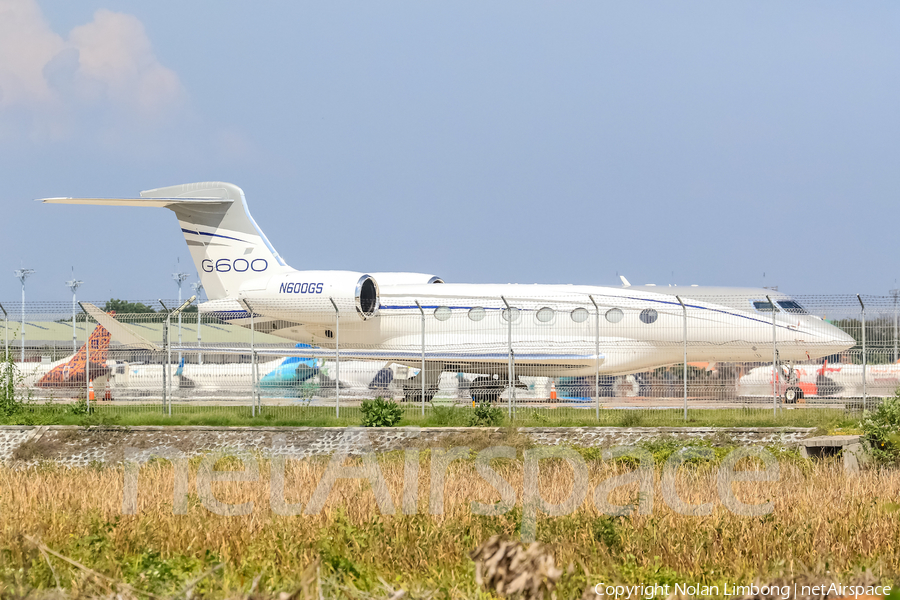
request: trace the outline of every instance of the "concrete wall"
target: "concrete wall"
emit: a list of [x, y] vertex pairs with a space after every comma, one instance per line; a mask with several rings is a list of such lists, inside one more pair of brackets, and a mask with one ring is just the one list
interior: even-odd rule
[[[301, 458], [330, 454], [341, 450], [353, 455], [371, 449], [380, 452], [414, 447], [421, 448], [444, 446], [482, 446], [509, 443], [510, 431], [504, 428], [370, 428], [258, 427], [170, 427], [86, 428], [71, 426], [46, 426], [40, 427], [0, 426], [0, 461], [28, 465], [50, 460], [65, 466], [84, 466], [94, 463], [117, 463], [125, 459], [141, 461], [175, 451], [192, 456], [214, 451], [238, 452], [247, 451]], [[580, 427], [576, 428], [518, 428], [515, 433], [536, 446], [563, 445], [585, 447], [605, 447], [665, 439], [707, 440], [715, 444], [777, 444], [793, 448], [813, 433], [811, 428], [652, 428]]]

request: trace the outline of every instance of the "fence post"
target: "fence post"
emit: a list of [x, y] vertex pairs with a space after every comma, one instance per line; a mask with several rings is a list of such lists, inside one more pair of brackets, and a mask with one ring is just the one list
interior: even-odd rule
[[202, 325], [201, 318], [202, 316], [198, 306], [197, 332], [198, 359], [198, 366], [202, 366], [202, 355], [201, 348], [202, 344], [201, 325]]
[[[202, 354], [200, 351], [202, 337], [201, 334], [201, 312], [199, 308], [199, 302], [198, 300], [197, 321], [197, 326], [198, 366], [202, 366]], [[190, 285], [195, 290], [195, 294], [199, 301], [203, 287], [202, 281], [198, 280]]]
[[4, 343], [4, 361], [8, 359], [9, 350], [8, 333], [8, 315], [6, 310], [0, 304], [0, 311], [2, 311], [4, 316], [4, 328], [5, 332]]
[[507, 301], [502, 295], [501, 299], [507, 308], [508, 336], [508, 351], [509, 355], [508, 376], [509, 393], [508, 396], [508, 414], [510, 419], [512, 419], [514, 398], [514, 358], [512, 346], [512, 323], [513, 317], [512, 308]]
[[863, 407], [863, 412], [865, 412], [867, 407], [867, 378], [866, 327], [866, 313], [865, 306], [861, 298], [860, 294], [856, 294], [861, 307], [862, 331], [862, 361], [863, 391], [862, 403]]
[[250, 314], [251, 332], [250, 344], [251, 348], [251, 397], [252, 403], [250, 415], [254, 417], [261, 413], [261, 403], [259, 399], [257, 371], [257, 363], [255, 349], [255, 320], [253, 308], [245, 298], [243, 302]]
[[892, 289], [890, 292], [893, 298], [893, 362], [897, 363], [900, 358], [898, 358], [898, 316], [897, 309], [898, 295], [900, 295], [900, 289]]
[[87, 320], [86, 323], [86, 342], [85, 346], [86, 352], [86, 361], [85, 370], [86, 382], [85, 386], [86, 398], [86, 405], [89, 413], [90, 411], [90, 389], [91, 385], [90, 370], [90, 336], [91, 332], [87, 325]]
[[684, 420], [688, 421], [688, 395], [687, 372], [687, 319], [686, 306], [680, 297], [676, 294], [676, 298], [679, 302], [683, 310], [683, 385], [684, 407]]
[[426, 323], [424, 310], [418, 300], [416, 300], [416, 304], [420, 311], [421, 315], [421, 331], [422, 335], [421, 350], [421, 375], [422, 379], [421, 386], [421, 394], [422, 414], [423, 418], [425, 414], [425, 347], [426, 344], [425, 339], [425, 327]]
[[339, 323], [340, 313], [336, 303], [331, 296], [329, 299], [335, 310], [336, 318], [336, 332], [335, 336], [336, 342], [335, 350], [336, 364], [335, 373], [336, 395], [336, 417], [339, 418], [340, 390], [340, 372], [339, 349]]
[[777, 347], [776, 316], [776, 309], [774, 301], [767, 294], [766, 298], [770, 305], [772, 312], [772, 327], [773, 339], [772, 337], [773, 359], [772, 367], [773, 375], [773, 386], [772, 390], [773, 396], [773, 416], [777, 418], [777, 381], [778, 377], [777, 366]]
[[171, 404], [171, 400], [168, 387], [171, 380], [170, 366], [171, 360], [171, 348], [169, 340], [169, 330], [171, 319], [173, 315], [180, 315], [182, 311], [195, 301], [198, 296], [192, 295], [189, 299], [180, 304], [176, 309], [169, 310], [160, 298], [158, 301], [167, 313], [163, 329], [163, 343], [166, 354], [166, 363], [163, 370], [163, 402], [164, 412], [167, 412], [168, 416], [172, 416]]
[[591, 294], [589, 297], [595, 308], [595, 358], [596, 362], [595, 383], [596, 405], [596, 420], [600, 421], [600, 398], [599, 387], [600, 365], [600, 344], [599, 340], [600, 332], [600, 310], [598, 305]]
[[163, 307], [167, 314], [163, 327], [163, 346], [166, 356], [163, 368], [163, 412], [171, 416], [171, 412], [170, 399], [168, 398], [170, 374], [169, 369], [171, 358], [169, 339], [169, 327], [171, 316], [171, 312], [160, 298], [159, 302]]
[[164, 365], [162, 365], [162, 403], [163, 413], [166, 414], [168, 384], [167, 380], [168, 368], [168, 316], [163, 326], [163, 347], [166, 354], [166, 361]]
[[203, 345], [203, 337], [200, 333], [200, 328], [203, 324], [201, 320], [203, 316], [200, 314], [200, 310], [198, 307], [197, 312], [197, 366], [203, 367], [203, 352], [200, 351], [200, 349]]

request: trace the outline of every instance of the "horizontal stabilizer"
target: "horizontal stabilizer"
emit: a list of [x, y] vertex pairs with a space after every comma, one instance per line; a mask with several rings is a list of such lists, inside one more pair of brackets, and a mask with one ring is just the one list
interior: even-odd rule
[[40, 199], [36, 201], [51, 204], [94, 205], [164, 208], [180, 205], [193, 204], [227, 204], [232, 203], [233, 199], [223, 198], [78, 198], [62, 197]]
[[256, 224], [248, 211], [243, 191], [235, 185], [224, 182], [199, 182], [164, 187], [141, 191], [138, 198], [96, 198], [52, 197], [38, 201], [49, 204], [89, 205], [158, 208], [166, 208], [174, 213], [207, 296], [212, 300], [235, 297], [245, 284], [261, 285], [262, 281], [289, 268]]
[[93, 304], [87, 303], [81, 303], [82, 308], [101, 325], [108, 331], [114, 340], [126, 346], [142, 348], [148, 350], [162, 350], [157, 345], [135, 332], [125, 325]]

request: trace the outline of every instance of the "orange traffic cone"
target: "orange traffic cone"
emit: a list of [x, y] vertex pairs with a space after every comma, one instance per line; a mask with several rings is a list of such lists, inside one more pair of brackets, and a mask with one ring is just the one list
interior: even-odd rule
[[93, 380], [89, 380], [89, 390], [88, 397], [90, 401], [94, 401], [95, 399], [95, 395], [93, 383]]
[[555, 380], [551, 380], [551, 384], [550, 397], [551, 400], [556, 400], [557, 398], [557, 393], [555, 385]]

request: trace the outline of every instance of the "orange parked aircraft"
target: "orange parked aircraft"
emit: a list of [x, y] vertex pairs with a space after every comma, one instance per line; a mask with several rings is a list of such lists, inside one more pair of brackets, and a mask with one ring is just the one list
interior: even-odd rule
[[[53, 367], [36, 383], [36, 387], [49, 388], [72, 387], [85, 384], [86, 364], [88, 359], [87, 344], [84, 344], [80, 349], [71, 359]], [[92, 380], [108, 374], [107, 358], [111, 335], [103, 326], [98, 325], [94, 330], [89, 338], [90, 350], [89, 356], [90, 364], [90, 379]]]

